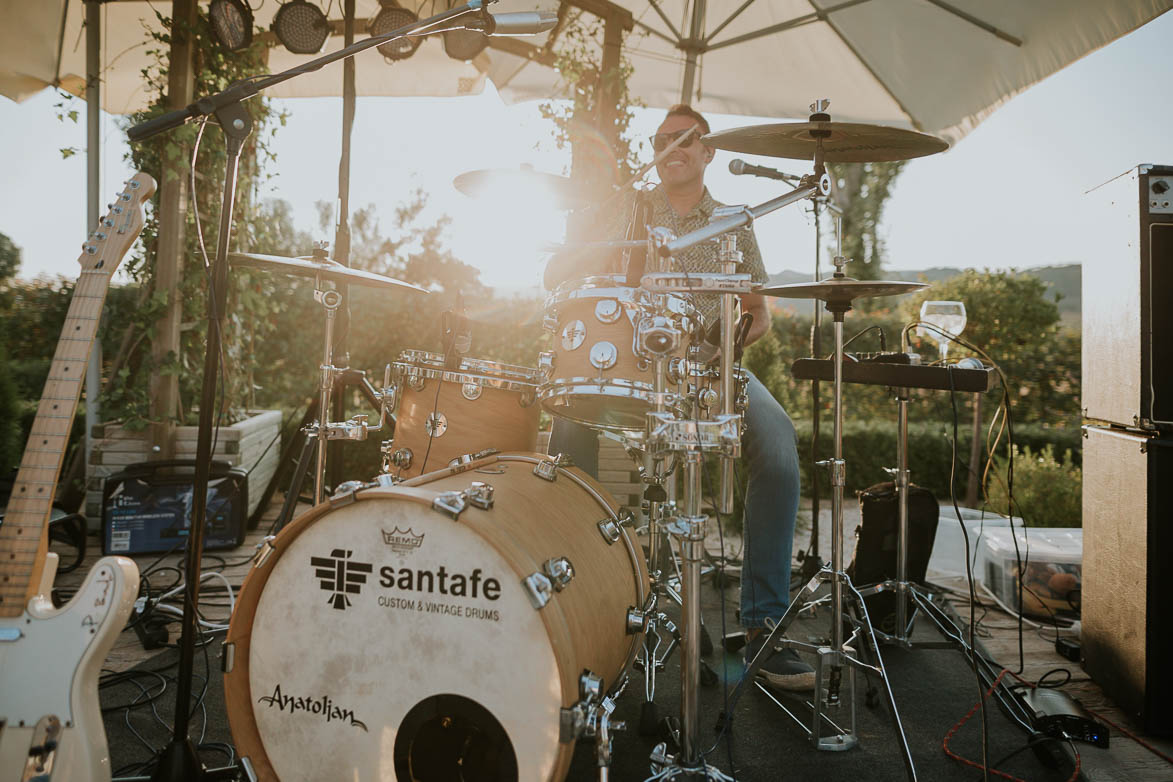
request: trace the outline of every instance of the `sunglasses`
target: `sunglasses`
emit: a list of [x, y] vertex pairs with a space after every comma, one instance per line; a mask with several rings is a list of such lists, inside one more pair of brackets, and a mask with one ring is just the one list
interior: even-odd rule
[[668, 133], [658, 133], [650, 137], [653, 150], [658, 153], [663, 151], [675, 141], [686, 134], [690, 134], [677, 148], [688, 148], [695, 142], [699, 140], [700, 133], [697, 127]]

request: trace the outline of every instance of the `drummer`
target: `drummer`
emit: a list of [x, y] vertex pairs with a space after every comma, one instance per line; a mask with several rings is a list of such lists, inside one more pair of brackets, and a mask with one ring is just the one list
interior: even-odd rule
[[[748, 403], [743, 451], [749, 471], [744, 523], [745, 549], [741, 583], [741, 619], [747, 630], [746, 661], [751, 660], [762, 647], [770, 626], [781, 619], [788, 606], [793, 541], [800, 490], [799, 468], [794, 426], [786, 412], [759, 380], [750, 373], [747, 382]], [[666, 227], [679, 236], [707, 225], [714, 209], [722, 205], [712, 197], [704, 183], [704, 174], [715, 153], [698, 140], [711, 129], [704, 117], [686, 104], [671, 107], [651, 142], [657, 155], [685, 133], [687, 137], [656, 165], [661, 182], [650, 193], [652, 215], [649, 225]], [[598, 443], [595, 431], [557, 417], [554, 421], [549, 451], [570, 456], [576, 465], [595, 476], [598, 470]], [[544, 282], [550, 290], [567, 280], [590, 275], [624, 273], [617, 253], [606, 256], [559, 255], [550, 260]], [[784, 690], [809, 690], [814, 688], [814, 670], [792, 650], [776, 650], [758, 673], [769, 684]], [[569, 230], [594, 239], [621, 239], [629, 223], [635, 194], [631, 194], [588, 224], [581, 221]], [[765, 282], [767, 277], [752, 226], [737, 230], [737, 247], [744, 259], [739, 271], [751, 273], [754, 282]], [[701, 243], [675, 256], [676, 263], [691, 272], [721, 272], [714, 243]], [[747, 345], [762, 337], [772, 325], [763, 295], [741, 295], [741, 310], [754, 316], [745, 341]], [[708, 327], [720, 318], [720, 297], [716, 294], [697, 295], [695, 303]]]

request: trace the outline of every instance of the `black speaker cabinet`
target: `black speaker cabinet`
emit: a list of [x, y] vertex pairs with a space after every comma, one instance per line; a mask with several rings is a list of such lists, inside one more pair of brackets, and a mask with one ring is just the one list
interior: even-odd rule
[[1148, 733], [1173, 735], [1173, 599], [1173, 591], [1163, 575], [1173, 553], [1173, 438], [1146, 436], [1105, 427], [1084, 426], [1083, 473], [1082, 651], [1084, 669], [1122, 709], [1137, 719]]
[[1088, 254], [1082, 266], [1082, 405], [1084, 418], [1140, 429], [1173, 432], [1173, 310], [1169, 297], [1173, 287], [1173, 166], [1142, 165], [1089, 192], [1092, 230], [1088, 232]]

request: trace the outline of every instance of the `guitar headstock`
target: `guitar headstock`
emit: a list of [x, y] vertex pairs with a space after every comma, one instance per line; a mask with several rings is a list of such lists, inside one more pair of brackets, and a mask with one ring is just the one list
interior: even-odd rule
[[141, 232], [144, 224], [143, 206], [156, 191], [156, 181], [148, 174], [139, 172], [126, 182], [123, 189], [116, 198], [109, 211], [100, 221], [97, 229], [90, 234], [78, 259], [84, 270], [94, 271], [98, 270], [112, 275], [124, 256]]

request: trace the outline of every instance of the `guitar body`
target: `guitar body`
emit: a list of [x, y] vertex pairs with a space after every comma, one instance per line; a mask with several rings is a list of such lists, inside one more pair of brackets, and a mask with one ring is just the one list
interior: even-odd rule
[[[110, 780], [111, 769], [97, 691], [100, 668], [132, 612], [139, 585], [138, 569], [132, 560], [114, 556], [102, 558], [92, 569], [72, 600], [60, 609], [53, 608], [49, 593], [56, 567], [56, 555], [49, 554], [41, 593], [32, 599], [22, 617], [0, 619], [0, 749], [0, 782], [26, 782], [33, 779], [56, 780]], [[38, 752], [48, 738], [57, 740], [56, 749]]]
[[97, 693], [101, 665], [128, 619], [138, 592], [139, 573], [132, 559], [106, 556], [97, 563], [71, 601], [60, 610], [52, 606], [51, 593], [58, 557], [48, 551], [48, 527], [53, 498], [110, 278], [143, 228], [143, 206], [157, 188], [154, 179], [141, 172], [130, 180], [84, 245], [79, 261], [82, 267], [0, 528], [0, 782], [87, 782], [111, 779], [111, 767]]

